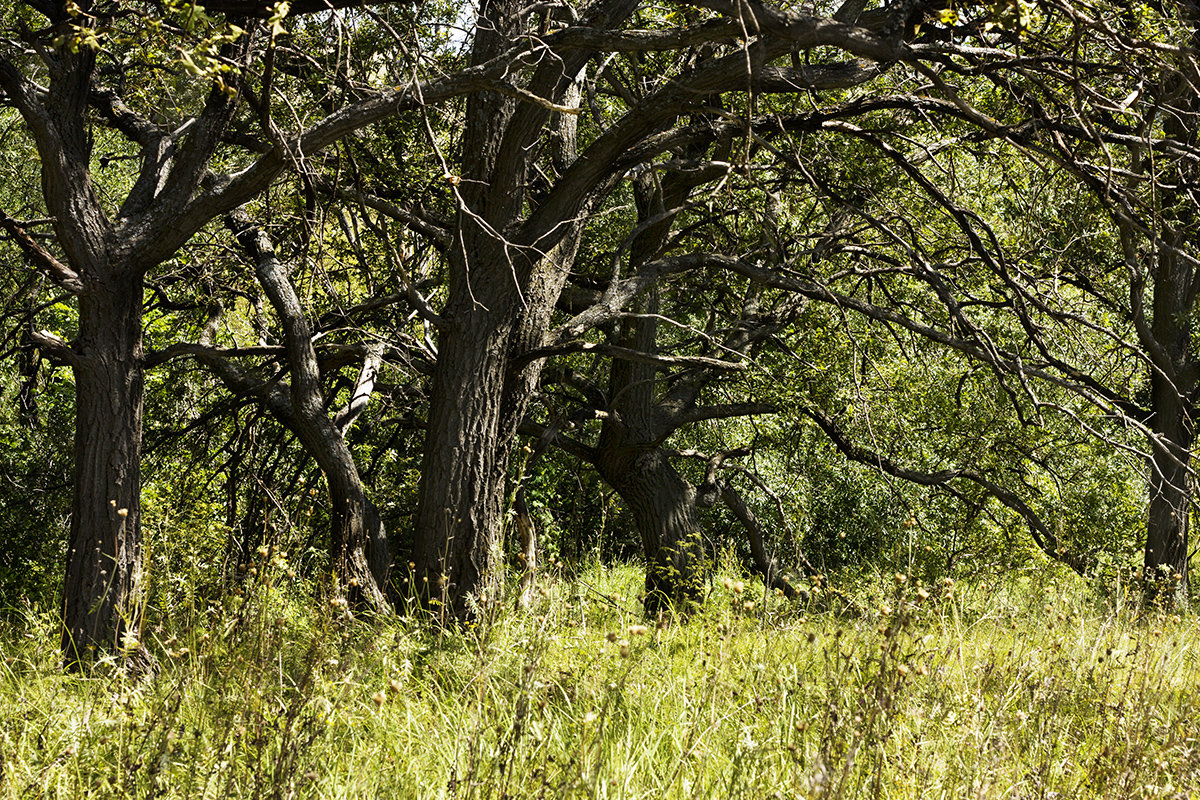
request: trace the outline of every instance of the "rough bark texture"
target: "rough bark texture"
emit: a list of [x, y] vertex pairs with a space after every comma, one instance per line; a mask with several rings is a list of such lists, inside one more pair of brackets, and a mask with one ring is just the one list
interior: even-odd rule
[[513, 309], [504, 301], [503, 292], [485, 292], [479, 287], [487, 308], [472, 308], [470, 298], [461, 293], [443, 313], [444, 324], [439, 343], [438, 359], [431, 384], [431, 406], [421, 478], [414, 557], [419, 598], [438, 614], [460, 619], [472, 616], [483, 605], [498, 596], [493, 567], [498, 561], [504, 493], [503, 475], [512, 441], [501, 437], [500, 422], [507, 365], [508, 337]]
[[[668, 607], [687, 612], [701, 600], [704, 563], [695, 487], [680, 475], [659, 445], [678, 427], [673, 414], [664, 407], [657, 396], [659, 367], [651, 363], [616, 360], [611, 366], [609, 396], [615, 399], [613, 413], [606, 418], [597, 445], [597, 468], [604, 479], [617, 491], [632, 512], [642, 540], [647, 571], [644, 604], [647, 615], [656, 616]], [[680, 207], [692, 186], [684, 181], [669, 182], [665, 188], [648, 172], [636, 178], [634, 185], [640, 223], [646, 226], [631, 243], [630, 262], [633, 272], [656, 257], [663, 246], [674, 219], [674, 211]], [[643, 353], [657, 354], [659, 299], [656, 287], [634, 305], [643, 316], [622, 322], [621, 346]]]
[[305, 449], [317, 462], [325, 479], [330, 501], [329, 547], [331, 567], [351, 603], [378, 613], [386, 612], [391, 606], [386, 599], [390, 561], [387, 534], [376, 507], [368, 498], [352, 455], [345, 441], [328, 416], [323, 413], [317, 417], [295, 416], [292, 426]]
[[687, 612], [699, 604], [703, 593], [703, 550], [694, 487], [680, 475], [659, 448], [645, 450], [636, 446], [617, 446], [610, 442], [602, 447], [598, 468], [603, 478], [616, 490], [631, 512], [641, 538], [646, 561], [646, 574], [644, 607], [648, 615], [655, 616], [669, 609]]
[[1188, 400], [1195, 388], [1185, 382], [1194, 368], [1191, 362], [1190, 306], [1194, 295], [1192, 271], [1183, 260], [1167, 253], [1158, 259], [1154, 299], [1153, 335], [1163, 361], [1151, 375], [1152, 436], [1148, 469], [1149, 504], [1143, 569], [1151, 598], [1170, 604], [1187, 600], [1189, 518], [1192, 495], [1190, 468], [1191, 447], [1194, 441], [1194, 425]]
[[80, 296], [80, 333], [74, 347], [73, 369], [76, 387], [75, 482], [64, 592], [62, 648], [68, 663], [77, 663], [97, 652], [108, 652], [119, 647], [126, 631], [136, 634], [141, 611], [138, 587], [141, 568], [140, 467], [144, 381], [142, 334], [142, 285], [139, 273], [126, 272]]
[[[686, 612], [698, 604], [702, 595], [703, 554], [695, 487], [678, 473], [659, 444], [673, 429], [671, 422], [655, 403], [657, 368], [654, 364], [616, 360], [612, 365], [610, 395], [617, 399], [615, 413], [606, 418], [597, 444], [597, 468], [602, 477], [618, 492], [633, 516], [642, 541], [646, 567], [644, 607], [648, 615], [656, 616], [669, 607]], [[623, 345], [642, 352], [656, 353], [658, 300], [653, 291], [638, 309], [645, 312], [644, 317], [624, 323]]]
[[[430, 389], [431, 404], [419, 496], [414, 557], [418, 595], [441, 619], [464, 619], [500, 598], [498, 567], [502, 550], [502, 523], [508, 463], [517, 429], [541, 371], [540, 360], [516, 366], [513, 358], [539, 345], [573, 259], [581, 220], [566, 220], [545, 247], [517, 247], [507, 237], [519, 227], [530, 171], [530, 154], [547, 116], [546, 109], [525, 105], [517, 115], [514, 100], [492, 92], [478, 92], [468, 99], [463, 147], [464, 159], [454, 243], [448, 254], [449, 298], [441, 316], [437, 360]], [[473, 53], [473, 63], [484, 63], [520, 33], [519, 5], [511, 0], [494, 0], [484, 5]], [[574, 75], [568, 63], [542, 64], [530, 84], [544, 96], [570, 100]], [[573, 131], [560, 136], [560, 151], [573, 147]]]

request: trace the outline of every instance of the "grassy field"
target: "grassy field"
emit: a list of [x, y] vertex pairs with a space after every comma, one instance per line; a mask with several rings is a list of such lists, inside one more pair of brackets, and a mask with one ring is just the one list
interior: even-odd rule
[[156, 676], [132, 679], [109, 663], [80, 678], [58, 669], [52, 617], [29, 612], [0, 634], [0, 798], [53, 797], [776, 798], [1080, 798], [1200, 797], [1200, 720], [1196, 617], [1136, 613], [1065, 578], [1033, 577], [923, 587], [901, 575], [856, 580], [854, 589], [822, 587], [800, 608], [730, 577], [715, 580], [704, 611], [686, 623], [645, 624], [637, 612], [638, 571], [594, 569], [575, 579], [546, 580], [538, 606], [529, 613], [508, 613], [466, 631], [433, 633], [404, 618], [371, 624], [348, 620], [337, 605], [317, 610], [269, 568], [240, 599], [143, 635], [160, 662]]

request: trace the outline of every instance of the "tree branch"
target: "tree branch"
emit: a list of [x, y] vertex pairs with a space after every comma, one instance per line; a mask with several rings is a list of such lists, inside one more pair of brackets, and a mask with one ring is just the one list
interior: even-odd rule
[[878, 453], [866, 449], [853, 443], [835, 421], [818, 409], [801, 408], [801, 412], [815, 421], [844, 456], [853, 461], [874, 467], [887, 474], [924, 486], [941, 486], [957, 479], [968, 480], [978, 485], [1003, 504], [1020, 515], [1025, 520], [1035, 544], [1050, 558], [1065, 564], [1081, 575], [1085, 575], [1092, 565], [1085, 556], [1068, 552], [1054, 533], [1028, 504], [1015, 493], [981, 474], [963, 469], [953, 469], [930, 473], [904, 468]]
[[0, 210], [0, 229], [4, 230], [16, 244], [29, 264], [50, 278], [61, 287], [74, 294], [81, 294], [84, 290], [84, 284], [78, 273], [57, 259], [37, 242], [25, 229], [21, 223]]

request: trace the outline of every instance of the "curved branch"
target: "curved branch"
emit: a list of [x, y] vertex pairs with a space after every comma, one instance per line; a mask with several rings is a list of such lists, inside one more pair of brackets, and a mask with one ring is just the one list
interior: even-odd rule
[[1035, 544], [1049, 557], [1068, 566], [1081, 575], [1085, 575], [1092, 566], [1087, 556], [1068, 552], [1054, 533], [1031, 507], [1015, 493], [981, 474], [966, 469], [952, 469], [929, 473], [903, 467], [880, 454], [853, 443], [833, 419], [817, 409], [801, 408], [800, 411], [816, 423], [844, 456], [853, 461], [876, 468], [895, 477], [923, 486], [943, 486], [957, 479], [967, 480], [978, 485], [1025, 520]]
[[81, 294], [84, 289], [83, 281], [77, 272], [57, 259], [37, 242], [25, 229], [21, 223], [0, 210], [0, 229], [4, 230], [16, 244], [29, 264], [46, 275], [61, 287], [74, 294]]

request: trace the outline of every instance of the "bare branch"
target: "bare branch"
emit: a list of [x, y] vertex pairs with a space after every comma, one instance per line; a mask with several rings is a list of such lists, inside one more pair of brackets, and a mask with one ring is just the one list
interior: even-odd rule
[[367, 354], [359, 374], [351, 391], [351, 395], [347, 403], [334, 417], [334, 424], [343, 437], [366, 408], [370, 400], [382, 361], [383, 348], [376, 343], [367, 347]]
[[0, 226], [16, 244], [29, 264], [49, 277], [59, 285], [73, 294], [78, 294], [84, 291], [83, 281], [77, 272], [61, 262], [45, 249], [28, 233], [20, 222], [0, 210]]

